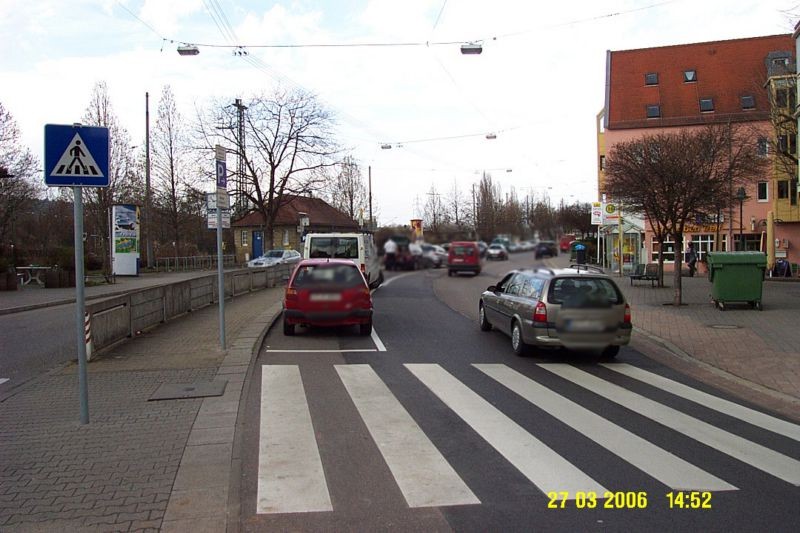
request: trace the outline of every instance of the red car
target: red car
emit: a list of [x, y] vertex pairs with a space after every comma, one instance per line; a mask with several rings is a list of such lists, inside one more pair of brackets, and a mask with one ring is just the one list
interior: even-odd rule
[[477, 242], [461, 241], [456, 242], [452, 242], [449, 248], [447, 265], [448, 269], [448, 275], [451, 276], [463, 271], [471, 272], [475, 275], [479, 275], [481, 271], [481, 266], [480, 251]]
[[360, 335], [370, 335], [372, 330], [372, 317], [373, 311], [371, 295], [367, 282], [360, 270], [352, 261], [335, 259], [307, 259], [300, 262], [291, 276], [285, 291], [283, 322], [284, 335], [294, 335], [296, 325], [313, 326], [336, 326], [359, 325]]
[[575, 239], [575, 234], [565, 234], [560, 237], [559, 242], [559, 248], [561, 252], [566, 252], [570, 251], [570, 245]]

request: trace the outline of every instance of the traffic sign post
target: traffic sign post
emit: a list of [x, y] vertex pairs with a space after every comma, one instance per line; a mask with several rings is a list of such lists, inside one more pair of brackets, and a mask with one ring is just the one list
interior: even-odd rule
[[227, 200], [227, 193], [226, 189], [227, 183], [226, 160], [226, 150], [221, 145], [216, 145], [215, 150], [215, 161], [217, 196], [217, 207], [216, 211], [217, 235], [218, 277], [219, 313], [219, 324], [220, 330], [219, 334], [221, 349], [226, 350], [224, 301], [225, 299], [223, 259], [222, 238], [223, 222], [221, 204], [224, 202], [222, 194]]
[[45, 128], [45, 183], [49, 186], [68, 186], [72, 188], [74, 200], [74, 243], [76, 286], [75, 318], [78, 358], [80, 413], [80, 424], [89, 424], [87, 361], [85, 326], [85, 283], [83, 257], [84, 253], [83, 239], [84, 235], [82, 187], [107, 187], [109, 183], [109, 129], [102, 127], [85, 127], [79, 124], [67, 125], [55, 125], [47, 124]]

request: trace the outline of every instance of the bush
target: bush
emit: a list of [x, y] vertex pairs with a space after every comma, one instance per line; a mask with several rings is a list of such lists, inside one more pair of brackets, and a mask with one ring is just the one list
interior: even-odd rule
[[74, 261], [74, 256], [73, 249], [69, 247], [58, 247], [49, 254], [48, 259], [49, 266], [53, 266], [65, 270], [75, 270]]

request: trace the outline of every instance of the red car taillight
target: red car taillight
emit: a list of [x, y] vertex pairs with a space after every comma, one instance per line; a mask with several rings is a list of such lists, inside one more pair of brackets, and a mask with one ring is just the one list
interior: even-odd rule
[[631, 323], [631, 310], [629, 304], [625, 303], [624, 318], [624, 323], [627, 323], [625, 324]]
[[547, 323], [547, 309], [545, 304], [541, 301], [536, 304], [533, 316], [533, 321], [537, 323]]
[[365, 264], [363, 263], [360, 264], [360, 269], [362, 273], [363, 274], [367, 273], [366, 272]]
[[287, 301], [290, 300], [297, 300], [297, 290], [289, 287], [290, 288], [286, 288], [285, 293], [285, 298]]

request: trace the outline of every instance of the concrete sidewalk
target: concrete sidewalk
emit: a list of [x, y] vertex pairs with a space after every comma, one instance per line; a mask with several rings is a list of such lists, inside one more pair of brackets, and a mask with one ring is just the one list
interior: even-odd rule
[[[48, 289], [35, 285], [27, 285], [16, 291], [0, 291], [0, 315], [59, 305], [74, 303], [76, 296], [76, 288], [55, 288]], [[86, 300], [109, 297], [154, 286], [186, 280], [215, 274], [217, 271], [203, 270], [201, 271], [144, 273], [139, 276], [116, 276], [116, 283], [85, 287]], [[225, 269], [228, 271], [236, 269]]]
[[[77, 365], [71, 363], [25, 385], [0, 404], [0, 531], [225, 531], [232, 449], [240, 395], [248, 366], [268, 327], [280, 311], [283, 288], [272, 288], [241, 296], [226, 304], [226, 332], [229, 348], [222, 352], [218, 342], [218, 312], [213, 305], [163, 325], [110, 350], [89, 365], [90, 425], [79, 425]], [[147, 401], [163, 383], [189, 383], [224, 379], [227, 383], [223, 396], [197, 399]]]

